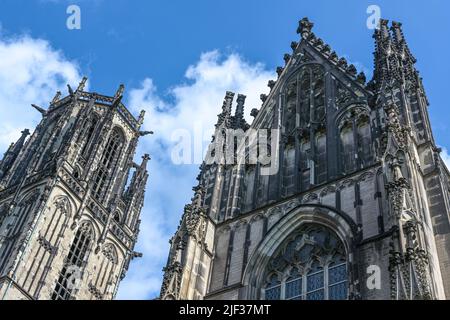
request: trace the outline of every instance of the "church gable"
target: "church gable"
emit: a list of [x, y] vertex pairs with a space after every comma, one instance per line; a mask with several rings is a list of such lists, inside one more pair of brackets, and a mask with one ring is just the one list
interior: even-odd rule
[[[255, 118], [254, 127], [270, 126], [267, 120], [275, 117], [268, 117], [266, 113], [275, 113], [274, 105], [278, 102], [277, 96], [281, 95], [288, 100], [294, 96], [299, 94], [304, 96], [309, 94], [306, 81], [312, 82], [309, 89], [315, 94], [319, 94], [315, 90], [322, 86], [327, 99], [327, 105], [324, 111], [328, 108], [338, 109], [353, 103], [367, 103], [372, 94], [366, 87], [366, 77], [362, 71], [358, 74], [355, 66], [348, 63], [346, 59], [337, 55], [322, 39], [316, 37], [312, 31], [313, 24], [305, 18], [299, 22], [299, 27], [297, 31], [301, 36], [301, 43], [291, 42], [292, 54], [284, 54], [285, 67], [277, 67], [278, 79], [269, 81], [268, 85], [271, 89], [270, 95], [260, 95], [263, 103], [259, 117]], [[282, 106], [284, 111], [292, 111], [292, 106], [287, 103]], [[313, 74], [302, 78], [305, 74], [305, 69], [312, 69]], [[302, 88], [296, 88], [301, 80], [305, 81]], [[309, 111], [298, 109], [299, 113]], [[318, 119], [310, 119], [316, 121]]]

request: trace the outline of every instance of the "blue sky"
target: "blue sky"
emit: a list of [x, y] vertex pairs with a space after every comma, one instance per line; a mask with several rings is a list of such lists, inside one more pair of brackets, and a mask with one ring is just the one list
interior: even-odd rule
[[[267, 79], [274, 78], [275, 67], [283, 64], [283, 54], [290, 51], [290, 42], [298, 39], [296, 32], [298, 20], [305, 16], [315, 23], [314, 32], [328, 43], [341, 56], [345, 57], [370, 76], [373, 62], [373, 46], [372, 31], [366, 27], [367, 7], [374, 4], [379, 6], [383, 18], [402, 22], [409, 45], [418, 62], [417, 67], [421, 73], [431, 105], [429, 110], [436, 140], [440, 146], [450, 149], [450, 136], [448, 132], [450, 117], [447, 95], [449, 88], [450, 60], [446, 57], [450, 51], [450, 4], [447, 0], [411, 1], [366, 1], [362, 0], [328, 1], [270, 1], [142, 0], [69, 0], [0, 0], [0, 129], [5, 133], [0, 139], [0, 153], [17, 136], [23, 127], [33, 127], [40, 118], [29, 109], [29, 103], [39, 103], [46, 106], [54, 92], [69, 82], [75, 85], [82, 75], [88, 76], [90, 90], [112, 95], [121, 82], [128, 88], [125, 101], [135, 114], [143, 107], [148, 111], [146, 127], [155, 131], [155, 136], [143, 138], [139, 153], [149, 152], [152, 156], [146, 204], [143, 213], [143, 226], [137, 249], [144, 253], [144, 258], [133, 261], [128, 274], [120, 287], [118, 299], [143, 299], [155, 297], [158, 293], [168, 248], [168, 240], [176, 229], [184, 204], [189, 201], [199, 165], [174, 165], [170, 160], [171, 135], [174, 130], [182, 128], [192, 132], [194, 123], [199, 123], [206, 129], [211, 128], [219, 111], [225, 90], [235, 90], [248, 95], [247, 108], [259, 107], [258, 95], [266, 90]], [[81, 7], [81, 30], [66, 29], [66, 7], [75, 3]]]

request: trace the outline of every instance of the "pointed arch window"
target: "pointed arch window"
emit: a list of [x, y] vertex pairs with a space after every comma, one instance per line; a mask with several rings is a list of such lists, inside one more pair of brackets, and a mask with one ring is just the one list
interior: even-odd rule
[[315, 153], [315, 159], [316, 157], [315, 164], [315, 183], [318, 184], [325, 182], [327, 178], [327, 163], [326, 140], [326, 136], [325, 132], [318, 132], [315, 137], [316, 141], [315, 148], [316, 148]]
[[111, 176], [115, 165], [119, 157], [124, 144], [124, 135], [118, 127], [113, 130], [105, 148], [95, 177], [92, 191], [94, 196], [97, 200], [101, 200], [106, 191], [106, 188], [108, 180]]
[[343, 174], [349, 173], [369, 165], [373, 162], [373, 158], [370, 121], [368, 115], [364, 109], [356, 107], [348, 112], [342, 120], [339, 127], [340, 153], [340, 167]]
[[68, 254], [65, 260], [65, 263], [61, 271], [51, 298], [53, 300], [71, 300], [75, 283], [73, 282], [80, 276], [85, 263], [89, 255], [89, 251], [93, 238], [93, 232], [92, 228], [89, 224], [85, 223], [78, 230], [73, 241]]
[[342, 128], [340, 133], [341, 151], [341, 162], [344, 173], [346, 173], [354, 171], [356, 167], [356, 154], [354, 136], [353, 127], [351, 122], [347, 122]]
[[348, 298], [348, 277], [346, 256], [343, 244], [332, 231], [325, 227], [318, 225], [308, 225], [303, 227], [292, 236], [278, 251], [269, 262], [267, 272], [267, 280], [264, 289], [264, 299], [269, 300], [344, 300]]
[[312, 73], [310, 68], [307, 67], [302, 70], [301, 74], [300, 87], [300, 126], [302, 127], [306, 125], [310, 122], [310, 118], [311, 96], [311, 81]]
[[371, 146], [371, 137], [370, 126], [368, 117], [365, 116], [360, 118], [357, 124], [359, 157], [361, 163], [361, 167], [368, 166], [371, 162], [372, 155]]
[[93, 138], [96, 126], [99, 121], [99, 119], [98, 115], [94, 113], [85, 121], [82, 128], [82, 132], [78, 138], [78, 142], [84, 141], [83, 147], [82, 147], [81, 151], [81, 155], [84, 159], [85, 158], [89, 155], [89, 151], [91, 148]]

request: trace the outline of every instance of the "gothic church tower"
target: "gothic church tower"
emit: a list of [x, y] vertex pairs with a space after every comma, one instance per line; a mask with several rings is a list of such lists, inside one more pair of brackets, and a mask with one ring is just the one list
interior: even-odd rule
[[300, 42], [291, 42], [292, 53], [284, 55], [285, 66], [277, 69], [278, 79], [269, 81], [270, 94], [261, 96], [263, 103], [259, 110], [252, 110], [253, 122], [250, 126], [242, 118], [245, 96], [238, 95], [236, 111], [232, 116], [233, 93], [227, 92], [208, 156], [216, 154], [222, 147], [217, 141], [227, 140], [230, 132], [243, 131], [248, 142], [265, 129], [271, 129], [280, 134], [269, 135], [269, 146], [276, 145], [275, 151], [270, 153], [271, 163], [278, 169], [267, 175], [267, 163], [249, 161], [249, 147], [238, 147], [236, 155], [214, 163], [206, 161], [201, 167], [192, 203], [187, 205], [179, 227], [172, 240], [161, 292], [161, 299], [287, 299], [308, 300], [343, 299], [450, 299], [450, 175], [441, 158], [433, 138], [427, 110], [428, 104], [423, 85], [399, 23], [382, 20], [375, 34], [375, 67], [373, 79], [366, 83], [366, 76], [342, 58], [312, 32], [313, 24], [304, 17], [299, 23]]
[[120, 280], [124, 277], [131, 259], [140, 255], [133, 250], [139, 232], [140, 216], [148, 174], [146, 168], [150, 156], [144, 155], [141, 165], [134, 163], [133, 159], [139, 138], [149, 133], [140, 131], [144, 116], [144, 111], [136, 119], [126, 108], [121, 101], [124, 89], [122, 85], [113, 97], [83, 91], [87, 78], [83, 79], [75, 91], [68, 85], [69, 95], [63, 98], [57, 93], [47, 110], [33, 104], [42, 115], [42, 119], [33, 134], [27, 139], [30, 131], [24, 130], [20, 139], [10, 146], [0, 164], [0, 299], [112, 299], [116, 294]]

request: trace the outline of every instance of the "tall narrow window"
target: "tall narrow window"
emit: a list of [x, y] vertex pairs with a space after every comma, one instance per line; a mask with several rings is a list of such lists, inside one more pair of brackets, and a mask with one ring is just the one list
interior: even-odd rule
[[94, 114], [88, 119], [86, 121], [83, 125], [82, 135], [81, 133], [78, 140], [84, 140], [84, 142], [83, 147], [81, 151], [81, 155], [85, 158], [89, 153], [90, 147], [92, 143], [92, 140], [96, 126], [98, 122], [98, 116]]
[[87, 259], [90, 247], [93, 237], [93, 232], [91, 226], [88, 224], [83, 224], [77, 232], [66, 259], [65, 264], [62, 269], [51, 298], [53, 300], [70, 300], [72, 297], [73, 285], [74, 285], [73, 281], [79, 276], [84, 263]]
[[355, 170], [356, 156], [353, 127], [351, 122], [347, 123], [341, 130], [340, 134], [341, 146], [341, 162], [343, 173], [347, 173], [351, 172]]
[[93, 190], [93, 195], [97, 200], [101, 200], [105, 192], [105, 187], [114, 167], [115, 163], [119, 157], [122, 148], [124, 143], [124, 138], [122, 132], [116, 127], [112, 132], [106, 146], [98, 168], [97, 173], [94, 180]]
[[362, 168], [370, 164], [372, 155], [371, 150], [371, 136], [369, 123], [367, 118], [365, 118], [357, 124], [358, 131], [358, 143], [359, 155], [360, 163]]
[[316, 134], [316, 152], [315, 159], [316, 157], [315, 164], [315, 179], [316, 184], [319, 184], [325, 182], [327, 178], [327, 162], [326, 155], [327, 157], [326, 148], [326, 137], [325, 133], [321, 132]]
[[321, 69], [319, 68], [320, 69], [315, 69], [315, 76], [317, 80], [316, 81], [313, 88], [314, 102], [314, 120], [318, 122], [322, 122], [324, 120], [325, 116], [325, 102], [324, 87], [323, 74]]
[[283, 196], [289, 196], [293, 194], [295, 190], [295, 149], [293, 145], [288, 145], [284, 151], [284, 163], [283, 168], [284, 166], [283, 185]]
[[304, 127], [310, 122], [311, 98], [311, 72], [310, 68], [303, 68], [300, 83], [300, 127]]

